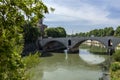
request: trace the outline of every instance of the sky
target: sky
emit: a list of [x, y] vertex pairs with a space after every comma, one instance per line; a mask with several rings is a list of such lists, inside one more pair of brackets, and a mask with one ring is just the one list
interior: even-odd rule
[[45, 14], [44, 23], [45, 24], [49, 27], [60, 27], [58, 26], [64, 27], [66, 31], [68, 34], [72, 34], [82, 32], [87, 32], [94, 29], [99, 29], [107, 27], [113, 27], [115, 30], [120, 24], [120, 0], [43, 0], [44, 3], [49, 7], [55, 8], [55, 11], [53, 12], [49, 12], [49, 14]]

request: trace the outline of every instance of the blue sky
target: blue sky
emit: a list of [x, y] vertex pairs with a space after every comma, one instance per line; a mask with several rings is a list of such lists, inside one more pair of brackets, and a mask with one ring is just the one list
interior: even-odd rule
[[117, 26], [120, 25], [120, 0], [43, 0], [43, 1], [48, 7], [52, 7], [55, 8], [55, 11], [45, 15], [44, 24], [48, 25], [48, 27], [55, 27], [59, 26], [64, 27], [68, 34], [82, 32], [87, 32], [91, 30], [96, 29], [107, 27], [114, 27], [115, 30]]

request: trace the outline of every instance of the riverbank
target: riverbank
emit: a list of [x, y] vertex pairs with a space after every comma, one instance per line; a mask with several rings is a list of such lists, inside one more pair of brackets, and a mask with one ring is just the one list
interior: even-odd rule
[[110, 72], [111, 76], [111, 80], [120, 80], [120, 50], [118, 50], [113, 54], [112, 58], [113, 56], [113, 62], [111, 63]]
[[120, 62], [113, 62], [111, 65], [110, 71], [111, 75], [111, 80], [120, 80]]

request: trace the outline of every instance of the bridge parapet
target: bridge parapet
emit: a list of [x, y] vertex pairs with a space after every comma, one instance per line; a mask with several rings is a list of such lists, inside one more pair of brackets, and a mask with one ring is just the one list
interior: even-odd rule
[[54, 41], [62, 43], [63, 45], [67, 47], [68, 43], [68, 40], [71, 38], [46, 38], [42, 39], [39, 39], [40, 42], [39, 42], [43, 48], [47, 43]]

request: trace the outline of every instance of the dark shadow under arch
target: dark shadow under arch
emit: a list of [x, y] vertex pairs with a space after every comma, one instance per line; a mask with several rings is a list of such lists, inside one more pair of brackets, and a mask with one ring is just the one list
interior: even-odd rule
[[58, 41], [57, 41], [53, 40], [55, 41], [50, 41], [48, 42], [43, 46], [44, 50], [49, 51], [56, 51], [60, 52], [60, 50], [63, 50], [67, 48], [62, 42]]
[[108, 46], [112, 46], [112, 40], [110, 38], [108, 41]]
[[69, 38], [68, 42], [68, 46], [71, 46], [71, 40]]

